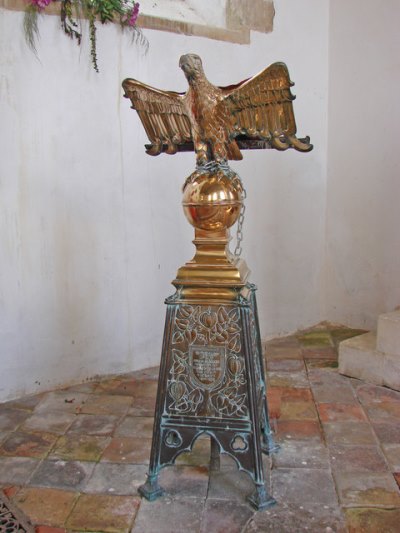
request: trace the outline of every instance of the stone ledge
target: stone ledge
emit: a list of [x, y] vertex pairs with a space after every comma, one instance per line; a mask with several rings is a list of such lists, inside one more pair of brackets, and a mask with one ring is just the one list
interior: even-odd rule
[[[250, 28], [246, 26], [225, 29], [223, 28], [202, 25], [188, 22], [171, 20], [143, 14], [138, 17], [138, 26], [143, 29], [149, 29], [193, 36], [203, 37], [216, 40], [240, 44], [250, 44]], [[0, 0], [0, 6], [8, 10], [19, 11], [24, 11], [28, 2], [24, 0]], [[60, 5], [55, 2], [51, 2], [42, 15], [60, 15]]]
[[377, 334], [370, 332], [341, 342], [339, 346], [339, 373], [348, 376], [363, 380], [378, 385], [386, 386], [395, 390], [400, 390], [400, 355], [387, 354], [381, 351], [377, 350]]

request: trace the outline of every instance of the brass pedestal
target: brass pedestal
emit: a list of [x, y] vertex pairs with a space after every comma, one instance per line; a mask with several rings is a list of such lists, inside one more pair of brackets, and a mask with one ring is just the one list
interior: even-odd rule
[[229, 253], [229, 228], [238, 218], [242, 202], [242, 184], [234, 172], [219, 168], [206, 171], [197, 171], [187, 180], [184, 190], [184, 208], [186, 216], [196, 229], [194, 244], [197, 250], [195, 257], [179, 270], [174, 283], [177, 292], [166, 300], [167, 309], [158, 388], [151, 455], [147, 482], [139, 488], [140, 494], [152, 501], [164, 493], [157, 481], [161, 468], [173, 464], [181, 453], [191, 451], [197, 438], [206, 433], [211, 439], [210, 469], [219, 469], [219, 453], [227, 454], [235, 460], [239, 468], [251, 476], [256, 488], [248, 500], [257, 509], [263, 509], [276, 502], [266, 491], [262, 459], [262, 452], [269, 453], [276, 448], [273, 442], [268, 416], [264, 368], [254, 285], [248, 282], [249, 271], [244, 261]]

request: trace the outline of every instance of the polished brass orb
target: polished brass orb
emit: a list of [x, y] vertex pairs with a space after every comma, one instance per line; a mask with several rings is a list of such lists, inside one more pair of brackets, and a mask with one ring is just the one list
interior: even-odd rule
[[228, 176], [223, 170], [219, 169], [214, 171], [204, 172], [195, 171], [186, 181], [183, 192], [183, 198], [182, 202], [185, 215], [191, 225], [198, 229], [209, 231], [220, 231], [230, 227], [238, 220], [243, 199], [243, 189], [240, 180], [236, 174], [232, 172]]

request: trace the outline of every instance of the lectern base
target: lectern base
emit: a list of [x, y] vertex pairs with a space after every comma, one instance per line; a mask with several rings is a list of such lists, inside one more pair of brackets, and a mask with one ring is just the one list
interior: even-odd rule
[[254, 285], [249, 284], [242, 288], [238, 288], [235, 299], [223, 302], [179, 299], [179, 291], [166, 301], [167, 311], [159, 379], [150, 463], [147, 482], [139, 488], [139, 493], [151, 501], [165, 493], [158, 483], [158, 476], [161, 468], [173, 464], [181, 453], [191, 451], [196, 440], [201, 435], [205, 434], [211, 437], [210, 470], [219, 470], [220, 453], [226, 454], [234, 459], [239, 469], [249, 474], [255, 485], [255, 491], [248, 499], [255, 509], [264, 509], [276, 502], [265, 490], [262, 452], [269, 454], [277, 449], [273, 441], [268, 415], [264, 368], [261, 346]]

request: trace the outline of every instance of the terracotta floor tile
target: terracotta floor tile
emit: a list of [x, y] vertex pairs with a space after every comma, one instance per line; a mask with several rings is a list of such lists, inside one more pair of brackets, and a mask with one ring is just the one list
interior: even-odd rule
[[336, 444], [361, 445], [377, 445], [377, 439], [369, 423], [365, 422], [350, 420], [352, 421], [345, 421], [324, 423], [323, 429], [327, 443], [331, 446]]
[[304, 369], [304, 361], [297, 359], [274, 359], [268, 360], [267, 358], [267, 367], [268, 371], [279, 371], [277, 372], [286, 371], [290, 372], [303, 371]]
[[153, 417], [155, 413], [155, 402], [156, 402], [155, 398], [143, 398], [135, 397], [131, 406], [127, 414], [131, 416], [149, 416]]
[[272, 495], [278, 502], [293, 503], [319, 503], [325, 505], [337, 505], [337, 496], [333, 479], [329, 470], [300, 468], [290, 469], [278, 468], [272, 470], [271, 475], [272, 491]]
[[165, 489], [166, 493], [169, 497], [185, 497], [206, 498], [208, 489], [209, 477], [209, 472], [207, 467], [203, 466], [173, 466], [162, 469], [160, 476], [160, 486]]
[[42, 526], [37, 526], [35, 529], [35, 533], [66, 533], [67, 530], [64, 528], [53, 528], [55, 527], [40, 525]]
[[356, 508], [352, 509], [346, 509], [345, 512], [348, 533], [399, 533], [400, 515], [400, 509], [387, 509], [365, 508]]
[[237, 502], [222, 500], [216, 500], [210, 499], [206, 501], [202, 519], [200, 533], [241, 533], [248, 520], [253, 516], [254, 512], [249, 505], [240, 504]]
[[208, 466], [210, 462], [210, 452], [211, 448], [210, 443], [210, 437], [199, 437], [194, 444], [192, 451], [190, 452], [180, 454], [176, 460], [176, 465], [199, 466]]
[[89, 478], [93, 471], [95, 464], [88, 462], [53, 460], [44, 460], [36, 470], [29, 481], [29, 485], [33, 486], [54, 488], [72, 491], [81, 492], [85, 487]]
[[10, 432], [14, 431], [31, 415], [30, 411], [23, 410], [14, 408], [4, 407], [0, 405], [0, 430], [6, 432]]
[[307, 370], [320, 369], [330, 370], [337, 369], [338, 367], [338, 362], [336, 358], [334, 359], [320, 359], [312, 358], [310, 359], [306, 359], [305, 362], [307, 369]]
[[395, 472], [393, 475], [396, 482], [400, 490], [400, 472]]
[[378, 405], [384, 401], [395, 401], [400, 402], [400, 392], [392, 390], [391, 389], [370, 384], [365, 384], [365, 382], [357, 380], [357, 381], [352, 383], [356, 385], [355, 386], [356, 394], [362, 404], [367, 405]]
[[390, 422], [378, 422], [372, 421], [372, 426], [378, 438], [382, 444], [396, 444], [400, 443], [400, 423], [395, 424]]
[[367, 421], [366, 415], [362, 409], [359, 405], [336, 403], [319, 403], [317, 406], [319, 413], [320, 418], [323, 423], [326, 422], [353, 421]]
[[308, 348], [302, 348], [301, 352], [303, 357], [307, 362], [313, 360], [322, 360], [324, 359], [330, 361], [337, 361], [337, 354], [335, 349], [330, 347], [310, 347]]
[[315, 439], [320, 440], [322, 439], [321, 428], [319, 423], [315, 421], [309, 420], [303, 420], [299, 421], [293, 420], [277, 420], [277, 439], [291, 439], [300, 440]]
[[304, 441], [289, 440], [280, 441], [280, 450], [272, 456], [273, 468], [326, 468], [329, 463], [329, 455], [326, 447], [321, 441], [309, 441], [306, 445]]
[[27, 457], [0, 457], [0, 485], [6, 485], [10, 484], [21, 485], [25, 484], [40, 463], [39, 460]]
[[399, 423], [400, 419], [400, 402], [394, 401], [383, 400], [377, 404], [372, 404], [365, 406], [365, 410], [370, 420], [380, 422], [390, 422], [394, 424]]
[[385, 456], [392, 470], [393, 471], [400, 472], [400, 443], [396, 444], [382, 444], [382, 449]]
[[[210, 472], [209, 479], [208, 498], [213, 499], [234, 501], [244, 505], [247, 502], [246, 498], [254, 492], [254, 485], [249, 475], [238, 470], [236, 465], [231, 460], [229, 464], [229, 468], [225, 468], [218, 472]], [[266, 481], [266, 487], [269, 491], [269, 477]]]
[[148, 464], [150, 455], [151, 445], [151, 439], [145, 439], [138, 437], [114, 437], [102, 454], [101, 461], [121, 463]]
[[14, 504], [25, 513], [25, 514], [34, 524], [58, 527], [62, 527], [71, 511], [78, 496], [75, 492], [64, 491], [47, 488], [38, 488], [28, 487], [20, 490], [13, 500]]
[[306, 504], [298, 504], [282, 502], [262, 512], [256, 512], [242, 533], [332, 533], [347, 533], [343, 516], [338, 506], [332, 506], [308, 503]]
[[2, 444], [0, 448], [0, 456], [14, 456], [25, 457], [42, 458], [46, 456], [54, 445], [58, 437], [57, 435], [44, 432], [30, 432], [18, 431], [11, 434]]
[[173, 499], [166, 497], [150, 503], [143, 499], [131, 533], [198, 533], [200, 530], [201, 519], [204, 506], [204, 499], [186, 498]]
[[285, 401], [282, 399], [280, 410], [280, 420], [317, 420], [318, 417], [314, 402], [308, 401], [302, 401], [298, 400], [292, 401]]
[[305, 388], [309, 388], [309, 383], [305, 372], [267, 372], [267, 386], [270, 387]]
[[20, 429], [23, 431], [42, 431], [61, 435], [65, 433], [66, 431], [76, 418], [76, 414], [67, 412], [56, 412], [46, 411], [32, 414], [23, 424]]
[[114, 434], [117, 437], [138, 437], [142, 438], [151, 439], [153, 433], [154, 417], [140, 417], [126, 416], [117, 428]]
[[145, 483], [148, 466], [144, 465], [109, 463], [99, 463], [96, 464], [92, 475], [84, 490], [85, 493], [97, 493], [121, 495], [137, 495], [137, 490], [139, 486]]
[[75, 417], [74, 421], [68, 430], [68, 434], [73, 433], [79, 433], [92, 436], [107, 436], [112, 434], [115, 430], [120, 419], [120, 417], [111, 415], [92, 415], [80, 414]]
[[383, 455], [377, 446], [352, 446], [336, 445], [331, 447], [330, 448], [330, 453], [332, 469], [336, 472], [379, 472], [383, 473], [388, 472], [388, 468], [383, 456]]
[[82, 494], [79, 498], [75, 506], [66, 523], [67, 528], [77, 531], [93, 531], [111, 533], [128, 533], [132, 525], [141, 501], [138, 497], [126, 496], [113, 496], [101, 494]]
[[114, 415], [121, 416], [125, 415], [132, 404], [132, 398], [128, 396], [112, 395], [108, 395], [91, 394], [82, 407], [81, 412], [83, 414], [106, 415]]
[[288, 388], [281, 388], [281, 396], [282, 400], [287, 401], [303, 401], [305, 402], [313, 400], [313, 396], [311, 390], [308, 388], [297, 388], [292, 387]]
[[304, 347], [330, 347], [333, 345], [331, 336], [329, 331], [313, 331], [298, 335], [297, 337], [301, 346]]
[[43, 396], [43, 392], [39, 394], [26, 396], [0, 404], [0, 410], [15, 409], [19, 409], [28, 411], [32, 411], [41, 400]]
[[89, 396], [88, 394], [71, 391], [61, 391], [51, 392], [44, 394], [41, 400], [36, 407], [34, 411], [36, 413], [42, 413], [47, 411], [54, 412], [58, 412], [58, 411], [76, 414], [80, 412], [82, 407]]
[[49, 456], [50, 459], [54, 459], [78, 461], [98, 461], [100, 458], [104, 450], [111, 441], [111, 437], [105, 437], [84, 435], [77, 433], [70, 433], [59, 438], [54, 448]]
[[394, 479], [392, 474], [355, 473], [341, 472], [337, 472], [335, 475], [336, 486], [338, 487], [339, 499], [343, 506], [362, 507], [368, 506], [379, 507], [388, 507], [386, 508], [400, 507], [400, 492]]

